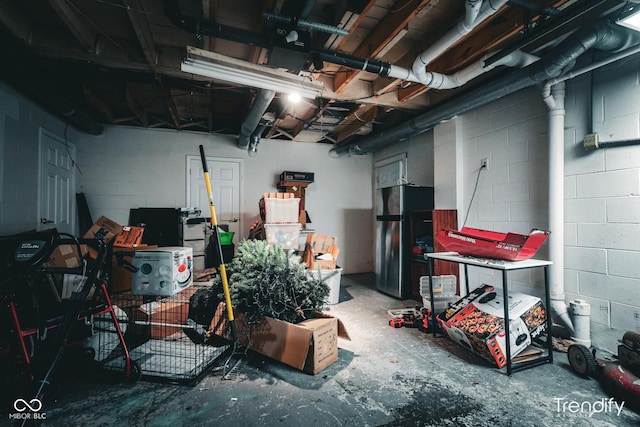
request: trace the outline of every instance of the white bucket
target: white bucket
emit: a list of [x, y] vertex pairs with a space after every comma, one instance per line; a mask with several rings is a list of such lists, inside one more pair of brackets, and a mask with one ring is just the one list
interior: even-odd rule
[[312, 269], [309, 270], [315, 279], [323, 279], [330, 289], [328, 304], [335, 304], [339, 303], [340, 297], [340, 287], [342, 268], [339, 267], [335, 269], [322, 269], [318, 270]]

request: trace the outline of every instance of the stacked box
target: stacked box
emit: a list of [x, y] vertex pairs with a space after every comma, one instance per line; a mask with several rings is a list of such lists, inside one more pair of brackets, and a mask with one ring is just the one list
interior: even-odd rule
[[297, 250], [299, 245], [299, 238], [301, 226], [299, 223], [294, 224], [264, 224], [264, 227], [267, 243], [280, 246], [284, 249], [290, 249]]
[[290, 224], [299, 222], [300, 202], [300, 198], [261, 198], [259, 202], [261, 218], [268, 224]]
[[[79, 251], [77, 245], [58, 245], [53, 251], [47, 261], [43, 265], [46, 267], [51, 267], [74, 268], [80, 266], [84, 257], [88, 254], [91, 258], [96, 258], [98, 254], [97, 250], [86, 245], [80, 245]], [[101, 239], [105, 244], [109, 244], [113, 240], [119, 235], [123, 227], [107, 217], [101, 216], [82, 237], [85, 239]]]
[[272, 245], [278, 245], [285, 249], [298, 250], [301, 225], [299, 222], [300, 204], [300, 198], [284, 197], [285, 193], [265, 193], [259, 202], [260, 214], [264, 222], [264, 228], [265, 238], [268, 243]]
[[307, 265], [309, 269], [315, 270], [319, 268], [322, 269], [333, 270], [337, 268], [337, 258], [339, 253], [339, 249], [337, 245], [337, 237], [313, 233], [307, 235], [306, 245], [303, 254], [303, 260]]
[[293, 181], [310, 182], [314, 182], [314, 173], [310, 172], [283, 171], [280, 176], [280, 181]]

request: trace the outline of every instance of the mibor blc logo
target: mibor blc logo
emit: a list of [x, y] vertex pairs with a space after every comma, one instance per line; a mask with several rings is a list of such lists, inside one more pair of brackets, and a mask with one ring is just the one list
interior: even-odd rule
[[20, 398], [15, 400], [13, 406], [16, 412], [9, 414], [9, 419], [14, 420], [22, 419], [25, 420], [29, 419], [38, 420], [46, 420], [46, 413], [41, 412], [42, 408], [42, 403], [39, 399], [35, 398], [28, 401], [24, 399]]

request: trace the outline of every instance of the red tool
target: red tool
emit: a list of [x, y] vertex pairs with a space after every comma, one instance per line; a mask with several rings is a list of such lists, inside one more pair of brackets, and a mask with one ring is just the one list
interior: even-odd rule
[[389, 320], [389, 325], [392, 327], [396, 328], [400, 328], [404, 326], [404, 318], [402, 317], [399, 317]]
[[584, 377], [591, 376], [598, 379], [605, 390], [611, 395], [617, 399], [625, 402], [636, 409], [640, 409], [640, 331], [627, 331], [618, 347], [617, 360], [610, 361], [595, 357], [596, 351], [577, 344], [569, 346], [568, 353], [569, 363], [574, 371]]

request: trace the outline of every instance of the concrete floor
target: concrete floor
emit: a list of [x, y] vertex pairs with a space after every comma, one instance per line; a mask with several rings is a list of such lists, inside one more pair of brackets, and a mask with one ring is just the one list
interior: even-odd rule
[[565, 353], [555, 352], [554, 362], [515, 373], [510, 377], [503, 371], [493, 368], [448, 339], [407, 328], [394, 329], [388, 326], [387, 310], [415, 304], [387, 297], [375, 290], [373, 274], [342, 276], [341, 303], [330, 306], [329, 312], [342, 320], [351, 336], [351, 341], [339, 339], [339, 360], [315, 376], [306, 374], [255, 353], [239, 358], [240, 364], [223, 380], [220, 360], [195, 386], [144, 380], [131, 384], [100, 378], [65, 381], [49, 394], [43, 409], [46, 414], [45, 426], [199, 426], [222, 425], [247, 426], [448, 426], [640, 426], [640, 414], [624, 407], [619, 414], [614, 406], [604, 406], [605, 411], [572, 411], [572, 401], [601, 410], [601, 403], [609, 398], [595, 379], [581, 379], [571, 370]]

